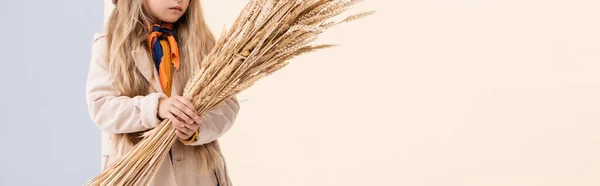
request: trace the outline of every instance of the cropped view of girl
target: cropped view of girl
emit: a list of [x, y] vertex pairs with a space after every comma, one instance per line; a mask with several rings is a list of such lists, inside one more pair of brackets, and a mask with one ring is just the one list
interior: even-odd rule
[[215, 44], [215, 40], [204, 19], [200, 0], [113, 0], [115, 7], [108, 21], [105, 32], [96, 34], [92, 46], [92, 57], [86, 87], [86, 97], [90, 116], [101, 132], [101, 164], [103, 169], [109, 166], [118, 158], [130, 150], [140, 140], [143, 133], [154, 128], [164, 119], [171, 120], [178, 138], [153, 179], [152, 185], [168, 186], [202, 186], [231, 185], [225, 162], [217, 139], [231, 128], [240, 108], [236, 97], [230, 98], [217, 108], [204, 115], [198, 116], [192, 103], [181, 96], [187, 81], [191, 75], [200, 70], [200, 62]]

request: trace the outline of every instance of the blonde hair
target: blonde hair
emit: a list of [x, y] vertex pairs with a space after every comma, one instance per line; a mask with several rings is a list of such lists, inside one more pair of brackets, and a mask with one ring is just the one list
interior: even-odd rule
[[[115, 9], [109, 18], [107, 29], [107, 48], [108, 54], [107, 58], [112, 70], [114, 79], [114, 83], [118, 90], [128, 96], [133, 96], [146, 94], [148, 84], [137, 70], [130, 54], [134, 49], [141, 46], [145, 48], [146, 38], [149, 32], [148, 25], [152, 25], [153, 18], [144, 7], [144, 0], [132, 0], [128, 1], [118, 1]], [[203, 57], [208, 54], [215, 44], [215, 40], [206, 23], [203, 14], [200, 2], [196, 0], [191, 0], [188, 8], [186, 12], [174, 25], [173, 29], [180, 49], [180, 54], [182, 63], [181, 70], [176, 73], [180, 76], [189, 77], [189, 75], [200, 68], [200, 63]]]
[[[107, 45], [107, 58], [112, 74], [113, 83], [122, 95], [131, 97], [149, 94], [148, 89], [149, 83], [137, 69], [130, 53], [137, 48], [142, 47], [148, 50], [147, 43], [147, 37], [149, 33], [149, 27], [154, 19], [144, 6], [144, 0], [129, 0], [127, 1], [118, 1], [115, 8], [109, 18], [106, 31]], [[196, 0], [191, 0], [186, 12], [174, 25], [173, 29], [180, 51], [181, 66], [179, 71], [174, 74], [173, 80], [178, 81], [180, 86], [184, 86], [192, 73], [200, 69], [200, 64], [204, 56], [206, 56], [215, 45], [215, 40], [204, 19], [200, 1]], [[215, 141], [204, 145], [192, 147], [196, 149], [202, 161], [202, 168], [213, 168], [217, 165], [222, 163], [219, 158], [218, 147]], [[139, 133], [130, 133], [128, 134], [115, 134], [115, 139], [121, 155], [128, 151], [140, 140]], [[172, 87], [179, 89], [181, 93], [184, 87]]]

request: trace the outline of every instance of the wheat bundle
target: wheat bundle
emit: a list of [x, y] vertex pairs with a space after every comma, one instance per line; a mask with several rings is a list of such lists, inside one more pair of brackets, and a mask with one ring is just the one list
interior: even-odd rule
[[[301, 54], [316, 50], [335, 46], [327, 44], [313, 45], [316, 38], [326, 30], [340, 23], [355, 20], [369, 15], [375, 12], [364, 12], [348, 16], [343, 19], [333, 20], [337, 16], [346, 11], [361, 0], [250, 0], [229, 30], [223, 33], [213, 49], [202, 61], [200, 70], [187, 82], [183, 96], [191, 101], [197, 109], [199, 115], [216, 108], [225, 100], [248, 88], [258, 80], [280, 69], [288, 64], [288, 60]], [[164, 120], [154, 129], [148, 132], [145, 138], [141, 141], [131, 150], [119, 158], [115, 162], [89, 181], [86, 185], [146, 185], [150, 183], [175, 140], [176, 136], [169, 120]]]

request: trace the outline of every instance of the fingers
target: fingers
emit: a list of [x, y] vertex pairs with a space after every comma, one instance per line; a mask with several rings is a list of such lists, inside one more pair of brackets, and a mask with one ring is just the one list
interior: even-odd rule
[[198, 123], [194, 123], [186, 125], [186, 128], [192, 130], [193, 132], [197, 131], [200, 127], [200, 124]]
[[174, 107], [172, 107], [169, 111], [174, 115], [180, 118], [185, 122], [189, 124], [190, 123], [194, 122], [194, 120], [188, 116], [188, 115], [183, 112], [176, 106]]
[[180, 96], [176, 96], [178, 97], [175, 97], [178, 102], [185, 106], [185, 108], [179, 108], [183, 111], [187, 114], [189, 115], [187, 116], [193, 117], [191, 118], [197, 117], [197, 111], [193, 104], [188, 100]]
[[[183, 133], [187, 135], [189, 135], [188, 137], [194, 134], [195, 132], [199, 130], [200, 126], [200, 123], [198, 122], [194, 122], [190, 124], [183, 123], [183, 126], [175, 126], [175, 129], [178, 130]], [[197, 119], [200, 120], [201, 123], [201, 119]]]
[[194, 134], [196, 130], [191, 129], [187, 127], [175, 127], [175, 130], [180, 132], [184, 134], [185, 134], [186, 137], [189, 137], [193, 135]]
[[172, 123], [175, 128], [184, 128], [185, 126], [184, 122], [181, 121], [174, 116], [176, 115], [171, 114], [170, 113], [167, 117]]
[[202, 122], [204, 118], [203, 116], [198, 116], [195, 108], [192, 103], [188, 100], [180, 96], [173, 96], [170, 102], [171, 107], [168, 110], [169, 113], [167, 117], [172, 123], [176, 134], [179, 138], [186, 139], [193, 135], [197, 131], [198, 131]]
[[[178, 120], [175, 116], [171, 115], [170, 114], [169, 119], [172, 121], [175, 132], [178, 137], [182, 139], [186, 139], [193, 135], [197, 129], [189, 129], [191, 128], [197, 128], [193, 126], [196, 125], [199, 127], [199, 125], [195, 124], [189, 124], [187, 125], [181, 121]], [[188, 127], [188, 126], [192, 126], [189, 128]]]
[[181, 139], [186, 139], [190, 137], [186, 136], [187, 135], [183, 133], [178, 130], [175, 130], [175, 132], [176, 136], [180, 138]]
[[200, 117], [196, 117], [198, 118], [194, 120], [194, 123], [199, 125], [203, 122], [204, 118], [204, 116], [198, 116]]

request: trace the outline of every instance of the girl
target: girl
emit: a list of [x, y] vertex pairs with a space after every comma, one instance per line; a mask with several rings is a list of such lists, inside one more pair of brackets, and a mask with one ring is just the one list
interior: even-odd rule
[[129, 150], [141, 139], [140, 134], [157, 126], [162, 120], [167, 118], [171, 120], [178, 138], [154, 178], [151, 185], [168, 186], [202, 186], [231, 185], [217, 139], [230, 129], [239, 111], [239, 104], [236, 97], [226, 100], [224, 104], [202, 116], [198, 116], [191, 102], [180, 96], [189, 77], [200, 68], [200, 62], [215, 44], [215, 40], [205, 23], [199, 0], [112, 0], [116, 7], [108, 21], [106, 34], [95, 34], [92, 46], [92, 57], [86, 87], [86, 96], [90, 117], [101, 131], [102, 163], [103, 169]]

